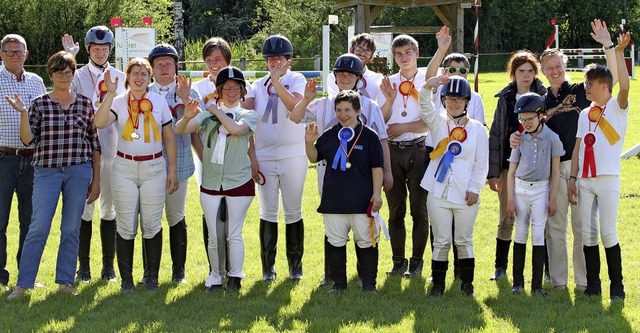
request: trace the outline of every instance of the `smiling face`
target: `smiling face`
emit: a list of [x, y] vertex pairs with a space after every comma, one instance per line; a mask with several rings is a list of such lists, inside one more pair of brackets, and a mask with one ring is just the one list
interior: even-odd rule
[[127, 72], [126, 80], [128, 86], [133, 93], [142, 93], [146, 92], [150, 81], [150, 74], [148, 70], [143, 66], [139, 65], [131, 66]]
[[352, 73], [348, 72], [335, 72], [336, 84], [337, 84], [339, 89], [342, 90], [349, 90], [354, 89], [355, 86], [359, 78], [358, 76]]
[[462, 97], [446, 96], [442, 98], [442, 102], [448, 114], [449, 114], [453, 117], [457, 117], [465, 112], [468, 102], [467, 98]]
[[542, 69], [543, 73], [551, 86], [560, 86], [565, 80], [565, 75], [566, 71], [565, 68], [565, 64], [560, 55], [552, 55], [546, 58], [542, 64]]
[[74, 76], [74, 72], [72, 68], [66, 67], [64, 70], [52, 72], [49, 76], [52, 81], [55, 88], [69, 89], [73, 80]]
[[108, 60], [110, 52], [110, 45], [106, 45], [90, 44], [88, 50], [89, 56], [91, 61], [92, 61], [96, 64], [101, 65], [105, 64]]
[[417, 59], [419, 55], [418, 51], [413, 49], [412, 45], [406, 45], [402, 46], [399, 46], [393, 49], [394, 58], [401, 70], [413, 70], [417, 68]]
[[220, 89], [221, 93], [221, 100], [224, 105], [230, 108], [237, 106], [240, 102], [244, 95], [243, 89], [241, 84], [234, 80], [226, 80]]
[[373, 58], [373, 53], [364, 42], [351, 48], [349, 52], [357, 56], [362, 62], [365, 67]]
[[351, 101], [339, 101], [335, 106], [336, 117], [339, 123], [344, 127], [350, 127], [355, 128], [358, 122], [358, 118], [361, 111], [355, 109]]
[[209, 72], [211, 77], [215, 79], [217, 76], [220, 69], [229, 65], [226, 61], [224, 56], [222, 52], [219, 48], [216, 48], [206, 56], [204, 60], [206, 67]]

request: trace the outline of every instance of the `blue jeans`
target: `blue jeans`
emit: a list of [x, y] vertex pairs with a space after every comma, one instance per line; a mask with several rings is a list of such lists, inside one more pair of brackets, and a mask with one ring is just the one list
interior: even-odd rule
[[59, 168], [46, 168], [38, 167], [34, 168], [33, 207], [32, 221], [24, 243], [18, 277], [17, 286], [24, 288], [33, 288], [45, 245], [50, 232], [52, 222], [60, 195], [62, 192], [62, 218], [60, 226], [60, 243], [58, 251], [55, 284], [73, 284], [79, 243], [79, 229], [87, 193], [92, 177], [92, 169], [91, 160], [84, 163], [72, 166]]
[[20, 233], [19, 238], [18, 250], [16, 258], [19, 266], [23, 243], [27, 234], [31, 220], [32, 206], [33, 166], [31, 166], [32, 156], [17, 156], [0, 152], [0, 283], [7, 284], [9, 280], [9, 272], [5, 269], [7, 261], [7, 239], [6, 234], [12, 203], [14, 193], [16, 194], [18, 202], [18, 217]]

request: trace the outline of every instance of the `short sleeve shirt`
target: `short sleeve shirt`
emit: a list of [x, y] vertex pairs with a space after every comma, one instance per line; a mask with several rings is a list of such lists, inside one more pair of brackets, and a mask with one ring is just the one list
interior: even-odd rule
[[516, 177], [525, 181], [534, 182], [548, 180], [551, 173], [551, 160], [556, 157], [560, 157], [565, 153], [561, 142], [557, 134], [550, 130], [547, 126], [543, 126], [541, 131], [536, 138], [528, 133], [523, 133], [522, 136], [523, 141], [520, 145], [512, 150], [508, 161], [518, 163], [518, 166], [515, 173]]

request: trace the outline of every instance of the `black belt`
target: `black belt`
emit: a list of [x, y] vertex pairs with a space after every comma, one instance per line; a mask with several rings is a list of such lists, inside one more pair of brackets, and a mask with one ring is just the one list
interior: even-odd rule
[[388, 141], [389, 145], [395, 147], [402, 149], [414, 146], [415, 145], [422, 147], [426, 146], [425, 145], [425, 140], [426, 136], [423, 136], [416, 139], [409, 141]]
[[7, 147], [0, 147], [0, 152], [20, 156], [29, 156], [33, 155], [34, 151], [34, 149], [19, 149]]

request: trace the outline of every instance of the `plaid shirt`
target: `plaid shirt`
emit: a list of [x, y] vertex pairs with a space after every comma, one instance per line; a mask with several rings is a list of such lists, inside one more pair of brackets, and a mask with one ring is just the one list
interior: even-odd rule
[[32, 166], [57, 168], [79, 164], [93, 159], [93, 151], [101, 151], [96, 128], [92, 124], [94, 116], [91, 100], [77, 93], [76, 100], [68, 110], [64, 110], [56, 103], [52, 101], [47, 93], [34, 99], [30, 107], [28, 116], [35, 147]]
[[14, 93], [18, 94], [28, 108], [34, 98], [46, 93], [45, 87], [43, 81], [38, 75], [25, 71], [19, 83], [17, 77], [3, 66], [0, 66], [0, 146], [18, 149], [33, 148], [32, 146], [25, 147], [21, 141], [19, 131], [20, 115], [4, 98], [4, 96], [9, 96], [14, 100]]

